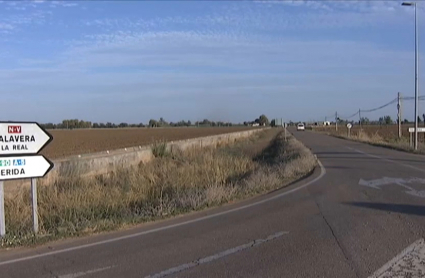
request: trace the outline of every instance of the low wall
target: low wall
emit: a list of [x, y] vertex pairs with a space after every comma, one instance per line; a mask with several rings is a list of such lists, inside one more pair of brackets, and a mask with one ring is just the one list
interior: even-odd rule
[[[76, 174], [86, 176], [106, 173], [117, 167], [124, 166], [136, 165], [149, 162], [153, 157], [151, 145], [146, 146], [141, 146], [110, 151], [73, 157], [67, 159], [53, 160], [54, 168], [42, 179], [47, 182], [53, 182], [59, 176], [64, 176], [72, 174]], [[167, 148], [184, 150], [188, 148], [197, 146], [201, 147], [212, 146], [216, 146], [219, 144], [226, 144], [234, 142], [239, 139], [248, 137], [258, 132], [268, 128], [259, 128], [257, 129], [223, 134], [184, 140], [167, 142]], [[29, 185], [29, 180], [5, 181], [5, 190], [10, 193], [16, 191], [13, 189], [21, 188], [22, 186]]]

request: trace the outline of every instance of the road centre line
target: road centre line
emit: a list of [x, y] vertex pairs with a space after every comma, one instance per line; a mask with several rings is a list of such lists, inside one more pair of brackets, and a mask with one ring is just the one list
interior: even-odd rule
[[258, 239], [242, 245], [226, 250], [210, 256], [195, 260], [189, 263], [183, 264], [179, 266], [168, 269], [152, 275], [146, 276], [146, 278], [160, 278], [180, 272], [200, 265], [214, 261], [227, 256], [259, 245], [278, 238], [285, 234], [287, 234], [290, 232], [284, 231], [283, 232], [279, 232], [275, 234], [271, 235], [264, 239]]
[[116, 266], [109, 266], [107, 267], [99, 268], [86, 271], [82, 272], [75, 273], [63, 275], [59, 275], [58, 278], [76, 278], [84, 276], [95, 273], [107, 270], [112, 268]]

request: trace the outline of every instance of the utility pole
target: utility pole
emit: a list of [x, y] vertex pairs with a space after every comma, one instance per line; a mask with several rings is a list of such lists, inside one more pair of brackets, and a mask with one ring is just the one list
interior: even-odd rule
[[417, 7], [417, 3], [414, 3], [415, 11], [415, 142], [414, 149], [417, 150], [418, 148], [418, 118], [417, 118], [419, 114], [419, 103], [418, 98], [419, 98], [418, 94], [419, 94], [418, 90], [419, 84], [418, 79], [419, 63], [418, 50], [419, 52], [418, 39], [418, 28]]
[[401, 106], [401, 94], [402, 93], [398, 92], [398, 102], [397, 106], [398, 112], [398, 138], [401, 138], [402, 136], [401, 117], [402, 119]]
[[334, 130], [338, 131], [338, 115], [336, 111], [335, 116], [335, 120], [336, 122], [335, 127], [336, 129]]
[[415, 114], [414, 118], [415, 122], [414, 141], [414, 150], [417, 150], [418, 146], [418, 99], [419, 101], [418, 92], [419, 83], [418, 81], [419, 61], [419, 57], [418, 50], [419, 52], [418, 33], [418, 24], [417, 7], [418, 3], [416, 2], [404, 2], [403, 1], [402, 6], [413, 6], [414, 8], [415, 30]]
[[360, 130], [362, 127], [362, 123], [361, 120], [362, 122], [361, 113], [361, 109], [359, 109], [359, 120]]

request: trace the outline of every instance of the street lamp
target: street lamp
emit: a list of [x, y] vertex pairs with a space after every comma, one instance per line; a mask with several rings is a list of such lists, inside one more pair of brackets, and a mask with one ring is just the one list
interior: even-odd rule
[[403, 1], [402, 6], [413, 6], [415, 11], [415, 134], [414, 145], [414, 149], [417, 150], [418, 144], [418, 84], [418, 33], [418, 29], [417, 24], [418, 26], [417, 11], [417, 3], [415, 2], [404, 2]]

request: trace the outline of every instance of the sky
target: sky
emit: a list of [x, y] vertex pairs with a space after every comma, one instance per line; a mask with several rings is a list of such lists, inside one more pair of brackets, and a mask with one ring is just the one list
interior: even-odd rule
[[[414, 96], [414, 8], [401, 6], [401, 1], [137, 1], [4, 1], [0, 2], [0, 96], [3, 104], [1, 120], [60, 122], [64, 119], [76, 118], [94, 122], [139, 123], [162, 117], [168, 121], [208, 119], [218, 121], [240, 122], [253, 120], [262, 114], [287, 121], [322, 121], [338, 112], [341, 117], [348, 117], [360, 109], [370, 109], [392, 101], [400, 91], [403, 96]], [[423, 89], [425, 76], [421, 70], [425, 54], [425, 32], [419, 31], [420, 82], [419, 95]], [[372, 119], [387, 115], [396, 117], [396, 103], [381, 110], [361, 115]], [[413, 119], [413, 101], [404, 101], [402, 118]], [[418, 5], [419, 30], [425, 30], [425, 2]], [[421, 101], [419, 115], [425, 114], [425, 107]]]

